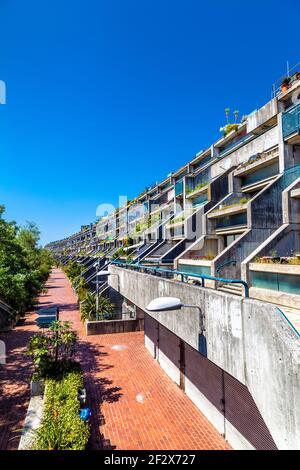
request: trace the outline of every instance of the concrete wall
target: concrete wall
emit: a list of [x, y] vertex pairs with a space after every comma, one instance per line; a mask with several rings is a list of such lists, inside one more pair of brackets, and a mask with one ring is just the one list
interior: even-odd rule
[[265, 123], [271, 119], [278, 113], [278, 110], [277, 99], [275, 98], [269, 102], [264, 106], [258, 110], [254, 113], [248, 116], [247, 121], [247, 133], [250, 133], [254, 131]]
[[224, 158], [222, 158], [212, 166], [211, 173], [212, 178], [217, 176], [224, 172], [224, 168], [228, 169], [231, 167], [237, 166], [242, 163], [247, 161], [249, 157], [255, 154], [263, 152], [277, 145], [279, 137], [278, 131], [278, 127], [276, 125], [275, 127], [266, 132], [243, 146]]
[[109, 334], [122, 333], [127, 332], [140, 331], [144, 330], [144, 319], [140, 318], [141, 319], [123, 320], [118, 320], [96, 321], [86, 321], [85, 325], [86, 331], [87, 336], [93, 335], [104, 334]]
[[[272, 250], [276, 250], [279, 256], [287, 256], [300, 251], [300, 239], [299, 235], [300, 231], [300, 220], [299, 215], [300, 203], [300, 199], [293, 199], [291, 196], [292, 191], [300, 187], [299, 179], [298, 179], [282, 192], [277, 199], [282, 202], [282, 218], [283, 224], [278, 223], [278, 229], [272, 232], [270, 236], [263, 241], [256, 249], [245, 258], [241, 265], [241, 278], [247, 282], [250, 282], [249, 271], [249, 264], [258, 256], [269, 256]], [[251, 217], [255, 219], [259, 211], [259, 204], [257, 204], [257, 213]], [[262, 206], [262, 213], [266, 214], [266, 209]], [[278, 183], [281, 182], [279, 178]]]
[[[282, 449], [300, 449], [300, 409], [297, 405], [300, 401], [300, 345], [299, 338], [276, 308], [262, 302], [246, 299], [217, 291], [168, 280], [112, 266], [110, 270], [119, 276], [121, 294], [143, 309], [156, 297], [166, 296], [179, 297], [184, 303], [200, 306], [206, 317], [206, 334], [208, 359], [247, 386], [278, 447]], [[199, 317], [197, 310], [187, 308], [178, 311], [149, 314], [158, 322], [198, 351]], [[118, 276], [110, 276], [109, 281], [114, 289], [118, 288]]]
[[[279, 176], [255, 196], [247, 205], [247, 217], [248, 229], [245, 233], [222, 252], [212, 263], [212, 275], [217, 275], [229, 279], [241, 279], [242, 275], [241, 270], [241, 264], [251, 253], [274, 233], [283, 222], [282, 197], [282, 193], [283, 181], [281, 176]], [[232, 260], [236, 260], [236, 265], [230, 264], [225, 266], [217, 273], [218, 267]]]

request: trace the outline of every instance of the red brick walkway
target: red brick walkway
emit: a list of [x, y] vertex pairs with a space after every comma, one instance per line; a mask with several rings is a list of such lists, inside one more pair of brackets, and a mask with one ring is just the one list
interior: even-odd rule
[[[79, 351], [79, 359], [85, 371], [86, 383], [90, 405], [93, 414], [91, 448], [98, 449], [229, 449], [228, 445], [208, 421], [186, 396], [168, 377], [144, 347], [143, 332], [86, 337], [80, 319], [75, 296], [64, 274], [60, 270], [54, 269], [47, 284], [48, 292], [40, 297], [40, 303], [44, 306], [59, 305], [61, 314], [59, 319], [72, 321], [80, 336]], [[0, 373], [0, 377], [3, 389], [0, 404], [0, 449], [16, 449], [20, 438], [17, 430], [22, 427], [29, 398], [30, 362], [25, 355], [25, 349], [28, 338], [37, 330], [34, 323], [35, 313], [27, 316], [25, 324], [17, 327], [14, 331], [2, 336], [7, 341], [8, 355], [8, 365]]]

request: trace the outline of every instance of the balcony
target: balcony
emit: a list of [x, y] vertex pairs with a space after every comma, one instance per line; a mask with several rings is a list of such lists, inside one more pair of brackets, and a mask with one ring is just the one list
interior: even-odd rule
[[211, 154], [210, 152], [207, 156], [205, 152], [202, 157], [202, 154], [201, 156], [201, 160], [197, 162], [193, 163], [192, 164], [192, 171], [195, 173], [199, 170], [201, 169], [208, 163], [212, 160]]
[[228, 199], [225, 203], [221, 204], [215, 209], [207, 215], [208, 219], [215, 219], [222, 218], [233, 215], [234, 214], [239, 214], [247, 211], [247, 204], [249, 200], [245, 197], [246, 198], [241, 197], [243, 198]]
[[209, 183], [207, 181], [205, 182], [200, 183], [195, 187], [188, 187], [186, 190], [186, 198], [189, 199], [193, 199], [198, 197], [198, 196], [206, 193], [206, 201], [207, 199], [207, 192]]
[[283, 136], [286, 141], [291, 144], [300, 144], [300, 103], [283, 114], [282, 118]]
[[238, 166], [238, 167], [234, 172], [234, 177], [242, 177], [268, 166], [278, 161], [279, 155], [278, 148], [259, 153], [253, 155], [245, 162]]
[[250, 165], [252, 168], [247, 171], [243, 173], [242, 180], [242, 184], [241, 191], [247, 193], [259, 190], [266, 186], [278, 176], [279, 172], [279, 163], [278, 159], [274, 163], [266, 164], [262, 163], [262, 165], [257, 164], [257, 166]]

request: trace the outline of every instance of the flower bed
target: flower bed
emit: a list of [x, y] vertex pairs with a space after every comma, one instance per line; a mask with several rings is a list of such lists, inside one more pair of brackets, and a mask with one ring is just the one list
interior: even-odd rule
[[84, 381], [82, 371], [79, 364], [74, 363], [68, 372], [58, 377], [46, 379], [45, 404], [44, 414], [41, 425], [37, 431], [33, 446], [33, 450], [85, 450], [90, 434], [90, 428], [88, 423], [80, 418], [80, 403], [78, 399], [78, 391], [83, 388]]
[[264, 256], [262, 257], [257, 257], [254, 259], [254, 263], [261, 264], [273, 264], [292, 265], [300, 265], [300, 257], [289, 257], [269, 256]]
[[30, 448], [34, 450], [81, 450], [85, 449], [90, 433], [89, 425], [86, 419], [82, 418], [81, 413], [83, 412], [79, 398], [84, 385], [83, 373], [80, 364], [74, 360], [76, 350], [77, 336], [76, 332], [71, 329], [70, 323], [57, 321], [52, 323], [50, 327], [45, 333], [32, 336], [29, 341], [28, 354], [33, 357], [34, 369], [33, 381], [45, 384], [45, 404], [41, 424], [35, 432]]

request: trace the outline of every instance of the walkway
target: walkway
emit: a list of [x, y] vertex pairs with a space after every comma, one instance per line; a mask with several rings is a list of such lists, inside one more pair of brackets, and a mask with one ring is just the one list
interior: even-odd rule
[[[98, 449], [229, 449], [228, 445], [209, 422], [187, 397], [167, 376], [145, 348], [142, 332], [121, 334], [92, 336], [86, 338], [80, 318], [75, 296], [63, 272], [55, 268], [47, 284], [48, 292], [40, 297], [41, 306], [60, 305], [60, 320], [73, 321], [73, 326], [78, 332], [80, 340], [79, 347], [79, 359], [85, 371], [87, 391], [92, 412], [92, 431], [91, 448]], [[27, 316], [25, 324], [18, 327], [13, 331], [5, 335], [8, 349], [8, 364], [0, 377], [4, 382], [4, 388], [0, 403], [0, 449], [17, 449], [19, 435], [16, 431], [22, 427], [28, 403], [30, 372], [29, 361], [25, 354], [25, 349], [29, 336], [37, 330], [34, 321], [36, 314], [32, 313]]]

